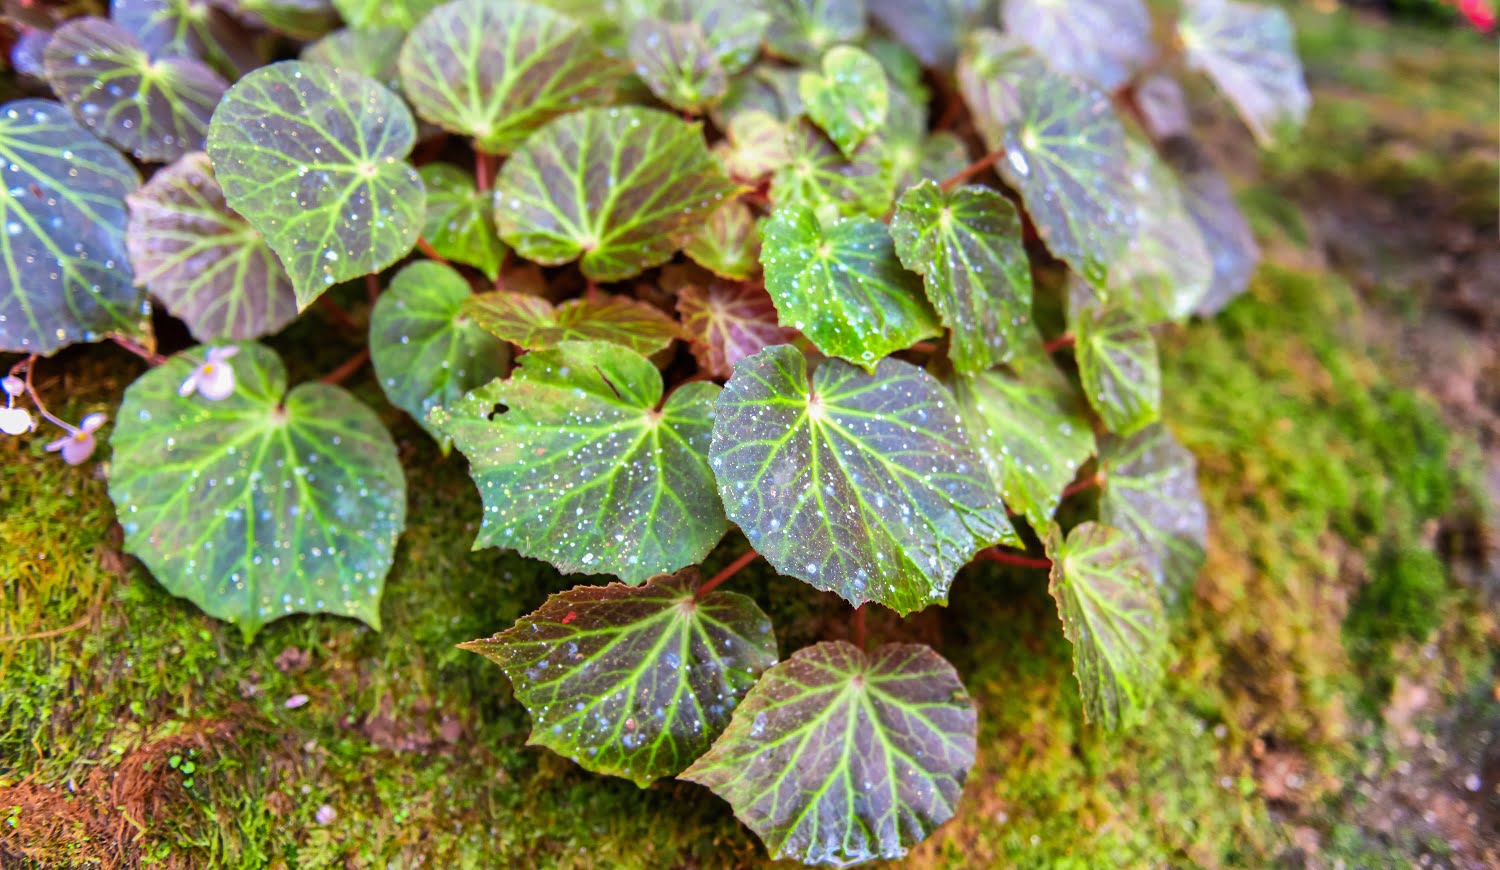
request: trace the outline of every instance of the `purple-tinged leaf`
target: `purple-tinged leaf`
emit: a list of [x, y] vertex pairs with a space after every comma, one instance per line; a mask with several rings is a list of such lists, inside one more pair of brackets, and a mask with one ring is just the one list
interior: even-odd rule
[[1131, 536], [1140, 547], [1152, 575], [1168, 602], [1177, 602], [1190, 591], [1205, 560], [1208, 520], [1198, 483], [1194, 456], [1180, 445], [1163, 426], [1147, 426], [1128, 439], [1106, 437], [1101, 444], [1100, 461], [1106, 477], [1099, 504], [1100, 521]]
[[216, 3], [203, 0], [111, 0], [109, 20], [135, 35], [153, 58], [180, 57], [202, 60], [229, 79], [233, 80], [264, 64], [269, 54], [267, 40]]
[[701, 27], [697, 23], [646, 19], [635, 24], [630, 34], [628, 49], [636, 73], [659, 99], [677, 109], [696, 113], [719, 100], [727, 92], [728, 76], [712, 51]]
[[866, 19], [865, 0], [765, 0], [759, 5], [772, 16], [766, 33], [766, 44], [770, 52], [780, 57], [803, 63], [815, 63], [826, 50], [838, 44], [856, 42], [865, 33]]
[[707, 221], [689, 237], [684, 247], [684, 253], [700, 265], [723, 277], [739, 280], [749, 279], [759, 271], [761, 244], [757, 221], [747, 205], [740, 199], [728, 201], [708, 217]]
[[776, 308], [763, 288], [755, 285], [710, 279], [702, 285], [690, 284], [678, 289], [676, 306], [682, 319], [683, 330], [691, 343], [693, 354], [704, 372], [714, 377], [730, 378], [735, 363], [772, 345], [790, 343], [797, 333], [778, 324]]
[[1149, 11], [1141, 0], [1004, 0], [1001, 9], [1004, 29], [1029, 45], [1058, 71], [1087, 80], [1106, 90], [1113, 90], [1123, 85], [1139, 70], [1149, 63], [1156, 53]]
[[1300, 126], [1305, 120], [1311, 101], [1296, 50], [1292, 25], [1284, 10], [1274, 6], [1228, 0], [1187, 0], [1177, 28], [1190, 66], [1205, 72], [1228, 97], [1258, 140], [1265, 144], [1274, 141], [1277, 125]]

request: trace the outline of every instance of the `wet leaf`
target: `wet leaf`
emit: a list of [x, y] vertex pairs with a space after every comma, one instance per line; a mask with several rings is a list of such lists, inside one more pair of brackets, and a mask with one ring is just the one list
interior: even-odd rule
[[728, 80], [726, 72], [715, 56], [701, 27], [694, 22], [677, 22], [649, 19], [637, 22], [632, 30], [629, 42], [629, 54], [635, 65], [635, 72], [658, 98], [675, 108], [690, 112], [697, 112], [720, 99], [727, 92]]
[[1208, 161], [1196, 144], [1188, 140], [1176, 140], [1168, 152], [1168, 159], [1181, 174], [1183, 203], [1189, 216], [1198, 228], [1212, 260], [1213, 274], [1208, 291], [1197, 304], [1194, 312], [1205, 317], [1215, 315], [1247, 289], [1261, 256], [1260, 250], [1247, 221], [1239, 209], [1227, 181]]
[[992, 189], [971, 185], [946, 193], [935, 182], [925, 180], [903, 195], [890, 226], [896, 250], [904, 266], [924, 276], [924, 287], [943, 322], [952, 332], [949, 355], [959, 373], [972, 374], [1008, 360], [1020, 346], [1037, 339], [1031, 318], [1032, 286], [1030, 264], [1025, 251], [1020, 218], [1011, 202]]
[[1204, 71], [1227, 96], [1260, 142], [1273, 142], [1278, 124], [1303, 125], [1311, 102], [1295, 46], [1293, 30], [1285, 11], [1273, 6], [1229, 0], [1192, 0], [1184, 4], [1178, 30], [1189, 66]]
[[759, 271], [760, 239], [756, 219], [746, 204], [740, 200], [731, 200], [710, 215], [707, 220], [686, 242], [684, 252], [697, 263], [723, 277], [742, 280], [750, 278]]
[[837, 360], [824, 361], [809, 375], [807, 359], [795, 348], [782, 344], [740, 361], [717, 404], [710, 455], [729, 518], [739, 524], [755, 549], [778, 571], [840, 595], [854, 605], [873, 600], [903, 614], [945, 601], [953, 575], [981, 549], [1014, 536], [1004, 509], [960, 427], [951, 395], [923, 369], [887, 358], [871, 374]]
[[716, 125], [723, 129], [729, 128], [731, 120], [744, 112], [761, 111], [784, 123], [790, 122], [803, 113], [799, 89], [800, 70], [763, 62], [739, 74], [732, 77], [725, 98], [710, 111]]
[[1106, 95], [1050, 69], [1014, 39], [989, 30], [977, 32], [966, 47], [959, 69], [960, 87], [988, 148], [1006, 151], [997, 167], [1005, 180], [1022, 193], [1027, 211], [1049, 250], [1095, 286], [1103, 285], [1108, 269], [1135, 234], [1134, 198], [1124, 131]]
[[1150, 15], [1142, 0], [1004, 0], [1001, 9], [1004, 29], [1029, 45], [1056, 70], [1087, 80], [1106, 90], [1113, 90], [1122, 86], [1156, 55]]
[[379, 27], [368, 29], [341, 28], [306, 46], [300, 55], [303, 61], [351, 71], [375, 80], [394, 92], [401, 88], [398, 60], [406, 35], [401, 28]]
[[1070, 309], [1070, 326], [1076, 338], [1075, 355], [1086, 397], [1110, 430], [1122, 435], [1128, 435], [1161, 418], [1161, 370], [1155, 340], [1136, 315], [1127, 309], [1110, 304]]
[[608, 102], [614, 93], [614, 81], [623, 73], [622, 65], [602, 54], [595, 39], [575, 20], [546, 7], [524, 2], [493, 2], [489, 0], [459, 0], [442, 5], [413, 29], [401, 51], [399, 65], [403, 89], [418, 114], [444, 128], [475, 140], [481, 150], [504, 154], [516, 150], [528, 136], [554, 118], [579, 108]]
[[1074, 390], [1049, 362], [1026, 368], [1022, 376], [1000, 369], [953, 380], [952, 385], [968, 437], [979, 452], [1006, 505], [1023, 514], [1034, 529], [1046, 529], [1060, 501], [1062, 491], [1096, 449], [1091, 425], [1075, 398]]
[[708, 787], [731, 804], [738, 818], [758, 834], [774, 860], [793, 859], [808, 864], [844, 866], [875, 859], [898, 859], [953, 815], [976, 753], [976, 709], [952, 666], [925, 645], [888, 644], [868, 655], [850, 643], [835, 641], [808, 646], [766, 672], [734, 714], [728, 728], [709, 752], [679, 777]]
[[376, 302], [371, 315], [369, 347], [377, 378], [391, 403], [407, 412], [446, 449], [449, 439], [428, 421], [428, 413], [436, 406], [453, 404], [470, 391], [506, 373], [510, 347], [475, 324], [463, 309], [472, 292], [467, 282], [453, 268], [431, 261], [417, 261], [403, 268]]
[[340, 388], [322, 383], [302, 384], [288, 392], [285, 369], [274, 351], [246, 342], [232, 358], [211, 364], [233, 367], [234, 392], [214, 402], [199, 394], [181, 396], [178, 388], [205, 360], [202, 348], [185, 352], [146, 372], [127, 389], [113, 434], [109, 489], [125, 531], [125, 550], [139, 558], [168, 591], [191, 600], [210, 615], [236, 623], [248, 641], [265, 623], [292, 613], [330, 613], [354, 617], [378, 629], [380, 596], [405, 516], [405, 481], [392, 440], [373, 412]]
[[864, 0], [763, 0], [760, 6], [772, 16], [766, 35], [767, 48], [774, 54], [790, 60], [806, 63], [815, 63], [826, 50], [840, 43], [856, 42], [864, 34], [866, 13]]
[[786, 125], [762, 110], [748, 110], [734, 116], [729, 122], [725, 141], [716, 146], [715, 151], [719, 154], [731, 176], [739, 180], [754, 181], [762, 178], [789, 162], [791, 158], [788, 142], [789, 131]]
[[680, 333], [678, 325], [669, 317], [650, 305], [622, 296], [601, 295], [597, 297], [567, 300], [555, 307], [545, 299], [527, 294], [502, 291], [475, 295], [465, 303], [465, 311], [479, 326], [493, 335], [527, 350], [548, 350], [570, 341], [603, 341], [629, 348], [641, 354], [651, 354], [668, 346]]
[[928, 67], [950, 67], [956, 59], [959, 41], [973, 27], [986, 3], [976, 0], [869, 0], [870, 11], [876, 21], [893, 34]]
[[230, 206], [261, 233], [288, 271], [303, 309], [335, 283], [383, 270], [413, 248], [425, 214], [425, 191], [415, 170], [404, 161], [416, 137], [413, 119], [399, 98], [370, 78], [310, 63], [289, 61], [258, 69], [232, 87], [213, 115], [207, 149]]
[[658, 110], [626, 107], [584, 110], [559, 118], [537, 132], [504, 166], [497, 183], [497, 222], [502, 238], [524, 258], [545, 265], [559, 265], [580, 258], [584, 275], [598, 281], [620, 281], [668, 260], [680, 247], [678, 237], [737, 192], [705, 145], [700, 127]]
[[883, 216], [889, 209], [893, 198], [893, 177], [873, 143], [861, 149], [851, 158], [846, 158], [828, 138], [810, 122], [804, 119], [793, 123], [789, 129], [786, 142], [789, 159], [776, 170], [770, 193], [777, 205], [794, 204], [813, 209], [832, 202], [845, 215]]
[[103, 18], [82, 18], [67, 23], [56, 31], [44, 54], [47, 78], [54, 90], [79, 120], [102, 138], [146, 161], [169, 161], [202, 147], [211, 115], [229, 85], [201, 60], [177, 56], [153, 60], [132, 33]]
[[474, 177], [468, 172], [446, 163], [432, 163], [422, 166], [419, 172], [427, 192], [427, 210], [422, 235], [432, 248], [444, 258], [477, 268], [493, 281], [498, 277], [506, 251], [494, 223], [493, 194], [478, 190]]
[[474, 391], [453, 406], [435, 410], [430, 418], [467, 457], [486, 508], [475, 547], [510, 547], [525, 556], [543, 559], [566, 573], [612, 573], [631, 585], [700, 562], [728, 530], [707, 456], [717, 384], [692, 382], [675, 389], [663, 404], [662, 376], [646, 358], [625, 348], [598, 342], [565, 342], [556, 349], [525, 354], [509, 380], [497, 380]]
[[1081, 688], [1087, 720], [1113, 731], [1142, 722], [1164, 676], [1168, 634], [1163, 604], [1135, 542], [1122, 531], [1089, 521], [1074, 528], [1065, 539], [1055, 525], [1048, 536], [1048, 552], [1053, 561], [1049, 590], [1059, 609], [1065, 634], [1073, 645], [1075, 674]]
[[1100, 459], [1106, 475], [1099, 506], [1101, 522], [1120, 530], [1135, 539], [1150, 571], [1168, 602], [1176, 602], [1191, 590], [1205, 559], [1207, 536], [1207, 514], [1198, 485], [1194, 456], [1178, 444], [1164, 427], [1157, 425], [1146, 427], [1127, 439], [1107, 436], [1101, 444]]
[[444, 4], [442, 0], [332, 0], [333, 5], [344, 20], [349, 26], [360, 29], [388, 26], [410, 31], [431, 12]]
[[775, 307], [770, 297], [760, 286], [710, 279], [701, 285], [694, 284], [682, 287], [677, 294], [677, 308], [682, 320], [682, 328], [691, 342], [693, 353], [702, 370], [714, 377], [730, 378], [735, 363], [772, 345], [789, 343], [796, 337], [795, 331], [779, 325]]
[[726, 73], [732, 75], [745, 69], [759, 57], [761, 44], [770, 20], [770, 15], [752, 5], [733, 0], [667, 0], [662, 5], [662, 14], [671, 20], [691, 22], [699, 27], [713, 56]]
[[217, 4], [204, 3], [199, 0], [111, 0], [109, 19], [136, 36], [152, 57], [182, 57], [202, 60], [226, 77], [234, 79], [266, 63], [266, 44], [239, 20]]
[[127, 216], [124, 197], [139, 186], [139, 176], [128, 161], [76, 123], [62, 105], [48, 100], [28, 99], [6, 103], [0, 113], [0, 225], [5, 234], [0, 250], [5, 268], [0, 277], [0, 350], [47, 355], [76, 341], [94, 341], [106, 333], [130, 328], [142, 318], [143, 294], [134, 285], [125, 243]]
[[799, 79], [799, 92], [809, 117], [822, 128], [845, 156], [852, 156], [858, 146], [884, 126], [889, 104], [888, 86], [884, 70], [875, 58], [852, 46], [836, 46], [822, 57], [821, 73], [803, 72]]
[[274, 333], [296, 318], [298, 309], [291, 283], [277, 258], [253, 227], [229, 208], [205, 153], [194, 151], [156, 173], [144, 187], [127, 197], [131, 214], [127, 230], [127, 245], [135, 277], [175, 316], [183, 320], [198, 341], [250, 339]]
[[459, 645], [499, 663], [515, 686], [516, 697], [527, 709], [535, 722], [527, 744], [545, 746], [595, 772], [625, 777], [643, 788], [659, 778], [677, 775], [708, 749], [730, 721], [731, 713], [763, 671], [776, 663], [776, 641], [770, 621], [749, 596], [715, 591], [695, 601], [696, 575], [691, 569], [680, 575], [656, 577], [643, 586], [578, 587], [550, 596], [543, 606], [496, 636]]
[[764, 226], [763, 257], [766, 288], [774, 300], [782, 322], [804, 333], [823, 353], [858, 363], [868, 369], [888, 354], [940, 333], [937, 317], [923, 296], [919, 279], [901, 266], [886, 225], [867, 217], [844, 218], [825, 228], [809, 209], [796, 206], [777, 207]]

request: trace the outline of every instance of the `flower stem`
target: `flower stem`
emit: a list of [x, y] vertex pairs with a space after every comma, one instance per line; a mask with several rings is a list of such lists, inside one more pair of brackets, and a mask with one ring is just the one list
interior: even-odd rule
[[449, 261], [436, 251], [425, 238], [419, 236], [416, 243], [417, 248], [428, 258], [444, 265], [449, 265]]
[[493, 160], [494, 156], [475, 148], [475, 164], [476, 186], [479, 191], [484, 192], [490, 190], [495, 171]]
[[1013, 553], [997, 548], [990, 548], [979, 552], [982, 557], [998, 562], [1022, 567], [1041, 568], [1051, 568], [1052, 560], [1044, 557], [1040, 558], [1026, 556], [1021, 554]]
[[1044, 347], [1045, 351], [1049, 354], [1053, 353], [1059, 350], [1073, 346], [1076, 342], [1076, 337], [1071, 334], [1065, 334], [1047, 342]]
[[368, 300], [371, 305], [375, 303], [381, 291], [378, 275], [371, 273], [365, 276], [365, 282]]
[[729, 579], [760, 555], [756, 550], [751, 549], [737, 558], [708, 581], [700, 586], [695, 595], [695, 600], [700, 600], [715, 588]]
[[340, 328], [356, 333], [363, 332], [351, 316], [328, 295], [324, 294], [318, 297], [316, 304], [321, 311]]
[[25, 390], [38, 413], [45, 419], [54, 425], [70, 433], [77, 432], [76, 428], [52, 414], [48, 411], [36, 390], [32, 381], [37, 355], [32, 355], [24, 361], [26, 363], [24, 381]]
[[942, 182], [941, 187], [945, 192], [950, 191], [995, 165], [1003, 156], [1005, 151], [1001, 149], [987, 154]]
[[866, 645], [866, 604], [860, 604], [854, 611], [851, 618], [851, 637], [852, 643], [863, 651]]
[[166, 357], [154, 352], [137, 342], [124, 336], [114, 334], [109, 337], [114, 343], [136, 355], [152, 366], [160, 365], [165, 362]]
[[360, 369], [368, 359], [370, 355], [368, 347], [365, 347], [328, 374], [321, 378], [321, 382], [328, 384], [339, 384]]
[[1074, 482], [1068, 485], [1062, 492], [1062, 497], [1067, 498], [1073, 495], [1091, 488], [1102, 486], [1105, 480], [1103, 472], [1098, 472], [1083, 479]]

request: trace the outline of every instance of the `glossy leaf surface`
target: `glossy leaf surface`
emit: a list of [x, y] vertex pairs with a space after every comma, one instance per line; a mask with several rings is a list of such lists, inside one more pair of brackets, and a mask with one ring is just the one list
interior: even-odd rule
[[799, 92], [809, 117], [822, 128], [846, 156], [851, 156], [859, 144], [882, 129], [886, 120], [889, 98], [886, 76], [879, 62], [861, 50], [848, 46], [838, 46], [828, 51], [822, 58], [821, 73], [803, 71], [799, 80]]
[[1152, 573], [1168, 602], [1180, 600], [1191, 588], [1206, 557], [1208, 519], [1196, 476], [1196, 460], [1161, 425], [1146, 427], [1127, 439], [1108, 437], [1101, 443], [1100, 460], [1107, 476], [1099, 503], [1100, 521], [1135, 538]]
[[758, 271], [761, 245], [756, 219], [748, 206], [742, 200], [731, 200], [711, 214], [703, 225], [690, 236], [684, 247], [684, 252], [697, 263], [725, 278], [743, 280], [751, 278]]
[[1059, 71], [1086, 79], [1106, 90], [1113, 90], [1123, 85], [1156, 54], [1150, 15], [1142, 0], [1004, 0], [1001, 9], [1005, 30], [1025, 42]]
[[680, 334], [677, 324], [653, 306], [622, 296], [604, 296], [567, 300], [556, 307], [541, 297], [504, 291], [474, 295], [465, 304], [465, 312], [482, 328], [499, 338], [528, 350], [549, 350], [566, 341], [603, 341], [629, 348], [641, 354], [651, 354], [668, 346]]
[[1070, 312], [1070, 320], [1076, 339], [1075, 353], [1084, 390], [1088, 400], [1110, 430], [1123, 435], [1129, 435], [1160, 418], [1161, 400], [1161, 370], [1155, 339], [1137, 317], [1126, 308], [1105, 305], [1088, 307]]
[[427, 211], [422, 233], [424, 240], [440, 255], [447, 259], [476, 267], [493, 281], [499, 274], [506, 250], [494, 223], [493, 194], [478, 190], [474, 176], [448, 163], [431, 163], [420, 168], [419, 173], [427, 192]]
[[776, 640], [769, 620], [750, 597], [717, 590], [696, 601], [693, 571], [682, 575], [657, 577], [639, 588], [618, 584], [600, 587], [580, 586], [551, 596], [543, 606], [496, 636], [459, 645], [499, 663], [515, 685], [516, 698], [530, 711], [534, 724], [528, 744], [546, 746], [595, 772], [625, 777], [644, 787], [659, 778], [677, 775], [705, 752], [728, 724], [733, 710], [763, 671], [776, 663]]
[[835, 204], [842, 214], [881, 217], [890, 207], [893, 194], [893, 179], [876, 148], [865, 147], [847, 159], [830, 140], [810, 122], [805, 119], [792, 123], [786, 138], [787, 160], [776, 170], [770, 192], [777, 206], [788, 204], [814, 209], [829, 203]]
[[343, 28], [328, 34], [304, 48], [301, 55], [303, 61], [351, 71], [375, 80], [394, 92], [401, 88], [398, 61], [406, 33], [398, 27], [377, 27], [365, 29]]
[[772, 16], [766, 35], [767, 46], [772, 53], [790, 60], [806, 63], [815, 63], [827, 49], [837, 44], [857, 41], [865, 31], [866, 8], [864, 0], [766, 0], [760, 5]]
[[234, 79], [265, 63], [264, 42], [243, 23], [220, 5], [199, 0], [110, 0], [110, 20], [135, 35], [152, 57], [181, 57], [201, 59], [228, 78]]
[[796, 332], [780, 325], [775, 305], [764, 289], [754, 285], [712, 279], [702, 283], [684, 286], [678, 290], [676, 305], [682, 320], [683, 331], [692, 343], [693, 354], [703, 371], [715, 377], [730, 378], [735, 363], [772, 345], [790, 343], [796, 336]]
[[680, 110], [696, 112], [722, 98], [728, 87], [728, 76], [710, 48], [706, 35], [696, 23], [647, 19], [637, 23], [632, 30], [629, 42], [629, 53], [636, 73], [659, 99]]
[[1278, 124], [1302, 125], [1312, 102], [1296, 52], [1293, 30], [1285, 11], [1274, 6], [1230, 0], [1192, 0], [1184, 4], [1179, 32], [1189, 65], [1205, 71], [1230, 100], [1257, 138], [1264, 143], [1273, 142]]

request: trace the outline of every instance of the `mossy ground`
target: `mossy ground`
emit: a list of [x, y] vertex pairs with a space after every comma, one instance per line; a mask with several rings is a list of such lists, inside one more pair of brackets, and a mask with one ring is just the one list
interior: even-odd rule
[[[1054, 609], [1039, 571], [969, 568], [954, 586], [955, 608], [897, 625], [876, 618], [871, 636], [921, 635], [954, 660], [980, 704], [980, 756], [958, 818], [918, 851], [914, 863], [937, 866], [1260, 866], [1294, 857], [1384, 866], [1455, 849], [1436, 824], [1370, 832], [1363, 791], [1404, 760], [1399, 731], [1431, 736], [1446, 725], [1437, 702], [1394, 725], [1391, 710], [1404, 687], [1421, 686], [1468, 717], [1470, 731], [1500, 720], [1491, 695], [1494, 633], [1480, 590], [1454, 582], [1442, 529], [1465, 527], [1481, 509], [1479, 456], [1399, 361], [1369, 344], [1361, 293], [1309, 247], [1310, 220], [1299, 207], [1330, 177], [1388, 198], [1421, 194], [1461, 220], [1492, 220], [1496, 185], [1493, 45], [1455, 33], [1374, 25], [1303, 11], [1298, 22], [1318, 102], [1304, 142], [1267, 158], [1263, 183], [1243, 197], [1271, 255], [1248, 296], [1219, 318], [1164, 337], [1169, 422], [1197, 456], [1214, 526], [1209, 565], [1174, 629], [1178, 656], [1149, 724], [1121, 738], [1086, 727]], [[534, 562], [469, 548], [480, 506], [459, 461], [443, 461], [414, 425], [387, 409], [411, 479], [410, 525], [386, 590], [381, 634], [333, 618], [281, 620], [247, 647], [234, 629], [202, 616], [120, 556], [102, 476], [42, 456], [40, 438], [0, 446], [0, 854], [47, 866], [153, 863], [175, 866], [717, 866], [756, 863], [764, 853], [720, 803], [696, 787], [668, 783], [642, 792], [624, 781], [591, 776], [524, 742], [528, 724], [498, 669], [452, 645], [502, 628], [568, 581]], [[66, 397], [70, 416], [112, 408], [139, 365], [125, 354], [93, 347], [43, 364], [45, 394]], [[734, 582], [772, 607], [784, 651], [845, 628], [839, 606], [794, 584], [751, 569]], [[295, 331], [279, 343], [298, 376], [314, 376], [347, 350]], [[361, 394], [383, 408], [368, 380]], [[1421, 318], [1420, 299], [1400, 311]]]

